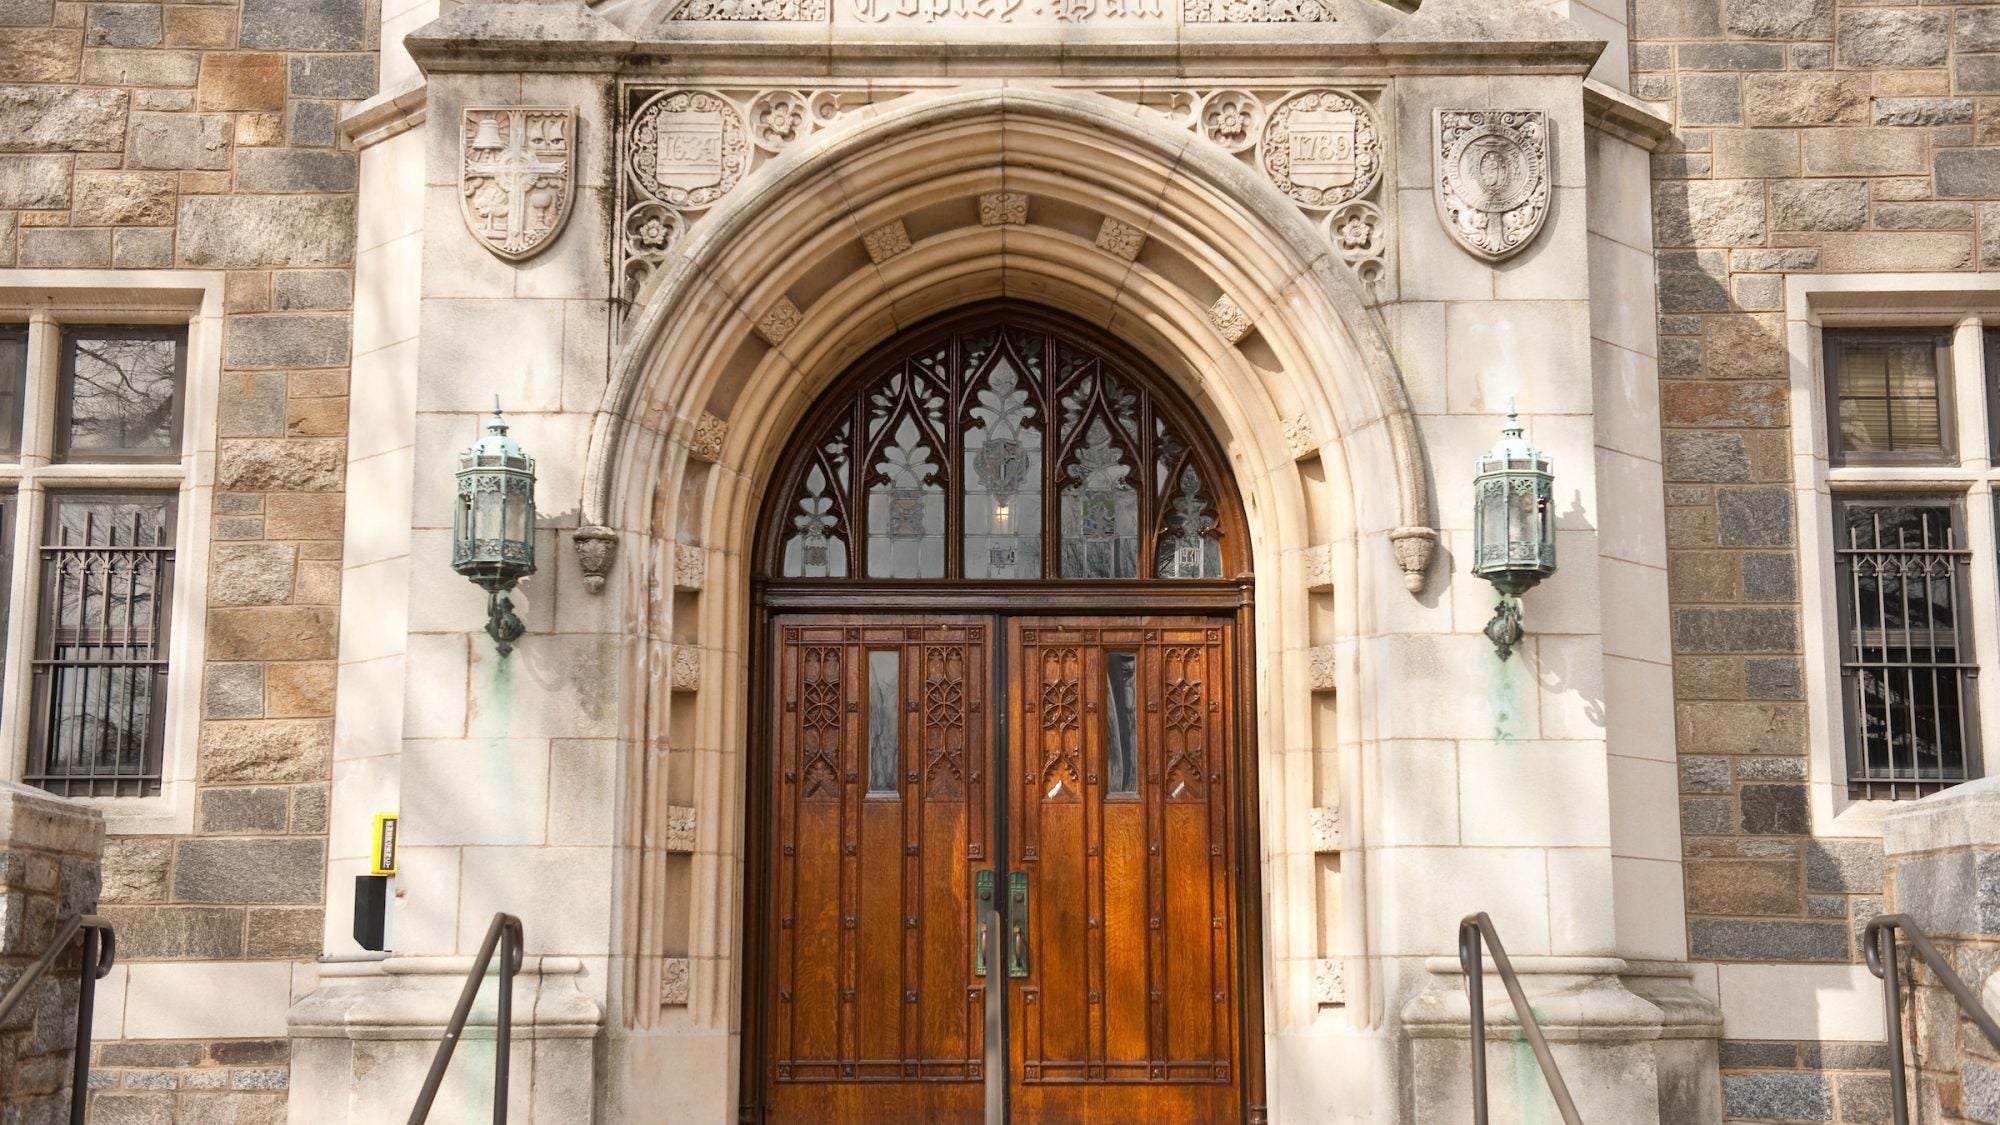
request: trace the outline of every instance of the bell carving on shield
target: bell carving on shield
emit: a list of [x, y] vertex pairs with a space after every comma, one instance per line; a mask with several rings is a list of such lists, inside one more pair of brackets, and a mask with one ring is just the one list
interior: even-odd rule
[[505, 149], [505, 141], [500, 132], [500, 122], [495, 117], [486, 117], [479, 121], [477, 131], [471, 147], [476, 150], [493, 151]]

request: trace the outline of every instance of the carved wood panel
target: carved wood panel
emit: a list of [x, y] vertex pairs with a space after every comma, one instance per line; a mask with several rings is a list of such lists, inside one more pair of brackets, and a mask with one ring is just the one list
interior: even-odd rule
[[1006, 797], [1010, 869], [1030, 873], [1030, 971], [1009, 993], [1013, 1121], [1130, 1120], [1221, 1121], [1238, 1119], [1236, 976], [1237, 937], [1228, 754], [1233, 750], [1230, 627], [1214, 619], [1072, 618], [1016, 621], [1010, 635], [1010, 709], [1014, 721]]
[[982, 1093], [983, 993], [973, 971], [970, 895], [972, 871], [990, 862], [990, 820], [983, 772], [992, 717], [986, 712], [989, 628], [984, 620], [871, 616], [779, 618], [773, 662], [772, 851], [766, 977], [768, 1111], [775, 1120], [943, 1120], [976, 1118]]

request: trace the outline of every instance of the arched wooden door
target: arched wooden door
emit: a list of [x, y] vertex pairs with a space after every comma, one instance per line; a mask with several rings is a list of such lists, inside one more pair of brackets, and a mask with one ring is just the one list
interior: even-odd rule
[[[1234, 484], [1212, 441], [1174, 391], [1118, 345], [1038, 311], [1000, 305], [913, 330], [863, 361], [813, 411], [765, 503], [756, 594], [761, 625], [753, 731], [742, 1117], [771, 1122], [976, 1122], [996, 1097], [1012, 1122], [1235, 1121], [1261, 1117], [1261, 1010], [1247, 650], [1249, 577]], [[982, 932], [1000, 927], [999, 963], [986, 963]], [[988, 988], [996, 989], [998, 1035], [988, 1033]]]

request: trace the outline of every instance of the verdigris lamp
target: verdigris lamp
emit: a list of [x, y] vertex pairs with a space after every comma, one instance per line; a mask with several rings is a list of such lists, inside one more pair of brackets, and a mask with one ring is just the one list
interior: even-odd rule
[[1501, 595], [1495, 614], [1483, 630], [1504, 661], [1523, 637], [1519, 596], [1557, 570], [1552, 461], [1526, 439], [1512, 403], [1501, 440], [1479, 459], [1475, 487], [1474, 538], [1474, 574], [1491, 582]]
[[486, 630], [502, 656], [508, 654], [525, 629], [507, 594], [522, 578], [535, 574], [535, 463], [510, 436], [496, 395], [493, 414], [487, 422], [485, 435], [459, 455], [452, 567], [489, 593], [489, 617]]

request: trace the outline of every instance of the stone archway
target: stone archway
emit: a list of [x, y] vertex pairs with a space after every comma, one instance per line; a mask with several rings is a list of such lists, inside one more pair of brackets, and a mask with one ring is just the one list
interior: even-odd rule
[[[1343, 815], [1354, 823], [1359, 781], [1315, 782], [1313, 748], [1362, 742], [1370, 731], [1363, 653], [1377, 629], [1372, 590], [1421, 587], [1435, 532], [1408, 400], [1379, 328], [1344, 265], [1277, 191], [1187, 134], [1174, 134], [1103, 98], [989, 86], [947, 94], [864, 118], [763, 169], [706, 218], [649, 290], [596, 419], [585, 483], [583, 544], [620, 544], [608, 588], [627, 642], [620, 720], [625, 746], [621, 948], [612, 971], [621, 984], [623, 1059], [611, 1086], [633, 1097], [656, 1060], [671, 1058], [681, 1079], [690, 1113], [718, 1118], [733, 1102], [747, 630], [752, 619], [747, 561], [763, 486], [801, 413], [847, 364], [903, 327], [962, 304], [999, 297], [1056, 305], [1126, 340], [1176, 383], [1217, 436], [1243, 493], [1257, 587], [1258, 741], [1266, 919], [1264, 979], [1269, 1035], [1310, 1024], [1323, 925], [1350, 962], [1366, 953], [1360, 865], [1335, 871], [1338, 892], [1327, 896], [1315, 837], [1324, 786], [1349, 794]], [[1357, 1027], [1379, 1022], [1381, 1002], [1356, 978], [1343, 997]], [[1335, 712], [1321, 703], [1330, 690], [1358, 703]]]

